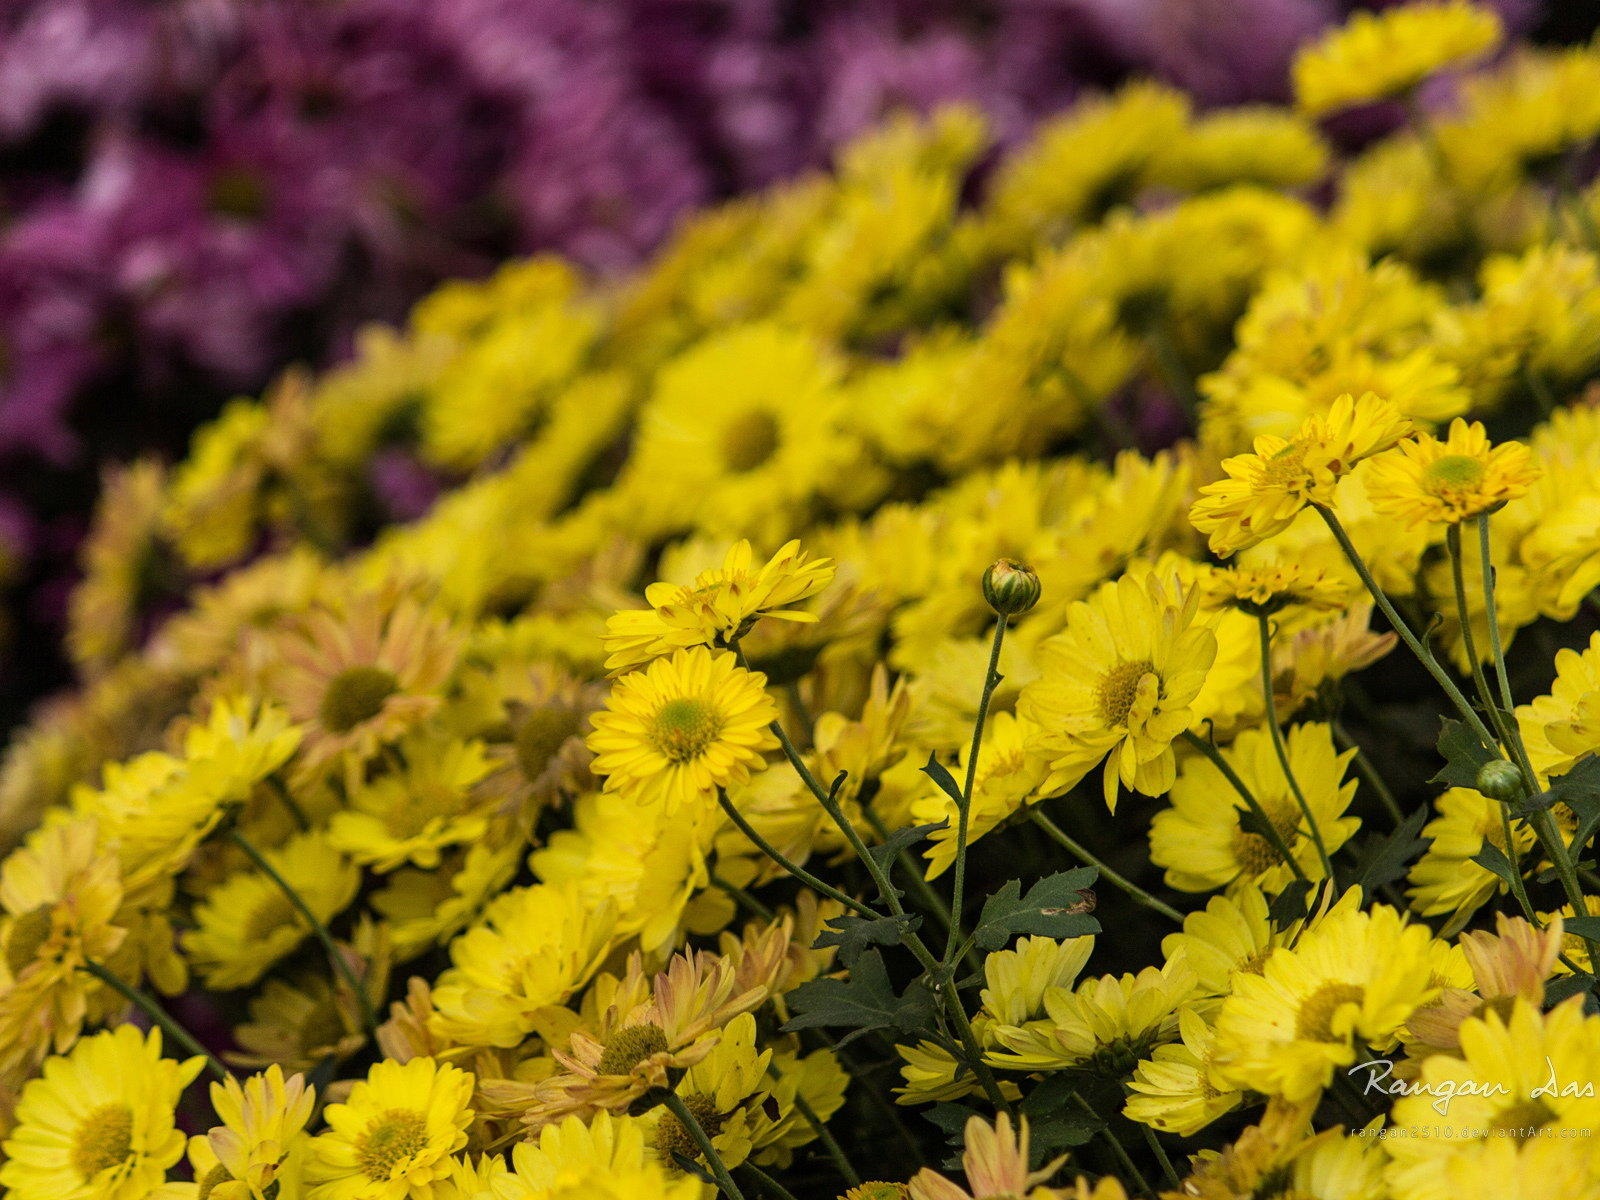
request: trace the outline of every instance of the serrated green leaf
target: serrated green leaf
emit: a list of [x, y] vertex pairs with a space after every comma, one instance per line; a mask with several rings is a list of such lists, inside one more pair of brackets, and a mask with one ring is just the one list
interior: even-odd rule
[[949, 823], [946, 818], [936, 822], [901, 828], [888, 835], [885, 840], [876, 845], [868, 847], [868, 852], [886, 872], [901, 852], [930, 836], [933, 832], [946, 828]]
[[838, 947], [838, 957], [846, 967], [853, 967], [862, 954], [873, 945], [897, 945], [904, 941], [907, 934], [918, 929], [921, 923], [920, 916], [907, 915], [866, 918], [843, 913], [829, 920], [812, 945], [813, 949]]
[[1485, 839], [1481, 848], [1470, 860], [1490, 871], [1514, 890], [1520, 878], [1517, 868], [1497, 846]]
[[1484, 745], [1470, 727], [1463, 722], [1448, 718], [1443, 720], [1437, 747], [1446, 765], [1432, 777], [1432, 782], [1475, 789], [1479, 771], [1484, 764], [1501, 757], [1496, 749]]
[[1372, 898], [1378, 889], [1399, 879], [1410, 865], [1432, 841], [1418, 836], [1430, 813], [1429, 807], [1419, 806], [1397, 827], [1386, 836], [1368, 839], [1358, 852], [1355, 865], [1355, 883], [1362, 887], [1368, 899]]
[[1282, 929], [1305, 917], [1308, 910], [1307, 903], [1312, 887], [1310, 880], [1292, 879], [1273, 900], [1269, 908], [1269, 919], [1276, 928]]
[[915, 1033], [931, 1028], [934, 1020], [935, 1003], [931, 992], [919, 980], [912, 983], [901, 996], [895, 993], [881, 951], [867, 948], [858, 957], [847, 978], [822, 977], [803, 984], [787, 996], [794, 1017], [783, 1026], [785, 1033], [807, 1028], [839, 1028], [851, 1031], [837, 1043], [842, 1046], [863, 1034], [879, 1030], [894, 1029]]
[[1087, 915], [1083, 893], [1095, 880], [1096, 870], [1084, 867], [1054, 874], [1038, 881], [1022, 896], [1020, 881], [1010, 880], [985, 901], [974, 936], [975, 945], [985, 950], [999, 949], [1016, 936], [1031, 934], [1063, 939], [1097, 933], [1101, 927], [1095, 919]]
[[1072, 1073], [1051, 1075], [1031, 1090], [1019, 1108], [1028, 1116], [1031, 1135], [1030, 1167], [1037, 1167], [1062, 1152], [1087, 1143], [1106, 1123], [1094, 1108], [1087, 1108], [1073, 1098], [1080, 1078]]

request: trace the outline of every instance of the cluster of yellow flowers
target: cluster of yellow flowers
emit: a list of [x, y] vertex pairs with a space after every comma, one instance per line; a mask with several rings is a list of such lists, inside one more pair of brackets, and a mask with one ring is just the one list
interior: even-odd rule
[[[439, 290], [402, 331], [370, 330], [351, 365], [233, 404], [175, 468], [141, 462], [111, 475], [72, 608], [71, 647], [84, 681], [15, 739], [0, 776], [0, 1183], [15, 1200], [670, 1200], [1168, 1198], [1366, 1200], [1600, 1198], [1600, 1016], [1592, 1015], [1600, 893], [1590, 842], [1600, 822], [1600, 370], [1600, 188], [1581, 181], [1600, 131], [1600, 48], [1506, 51], [1488, 12], [1450, 1], [1364, 14], [1301, 54], [1298, 108], [1193, 113], [1182, 95], [1142, 83], [1075, 107], [992, 167], [984, 121], [964, 108], [888, 122], [823, 175], [705, 213], [626, 286], [599, 290], [551, 258]], [[1410, 113], [1397, 132], [1340, 157], [1311, 119], [1376, 101]], [[415, 520], [384, 518], [396, 488], [438, 493]], [[211, 1113], [190, 1085], [211, 1073]]]

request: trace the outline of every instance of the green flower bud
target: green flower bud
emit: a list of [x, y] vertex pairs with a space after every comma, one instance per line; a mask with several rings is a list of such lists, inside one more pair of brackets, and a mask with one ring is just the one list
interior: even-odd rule
[[1501, 802], [1509, 802], [1522, 795], [1523, 783], [1521, 772], [1516, 765], [1504, 759], [1496, 759], [1486, 763], [1479, 769], [1475, 782], [1476, 789], [1484, 795]]
[[1000, 559], [991, 565], [983, 574], [982, 587], [985, 600], [996, 613], [1006, 618], [1024, 614], [1036, 606], [1041, 594], [1041, 586], [1037, 574], [1027, 566], [1009, 559]]

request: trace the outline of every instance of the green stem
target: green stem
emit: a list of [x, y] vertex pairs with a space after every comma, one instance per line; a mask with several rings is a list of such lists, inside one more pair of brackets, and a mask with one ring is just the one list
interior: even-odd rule
[[364, 987], [356, 977], [343, 953], [339, 950], [326, 926], [315, 916], [297, 890], [275, 869], [262, 852], [258, 849], [236, 829], [230, 829], [227, 836], [250, 859], [257, 869], [276, 885], [324, 947], [333, 968], [353, 994], [361, 1012], [364, 1025], [369, 1036], [376, 1037], [379, 1022]]
[[956, 1030], [967, 1060], [988, 1100], [997, 1110], [1011, 1114], [1014, 1110], [999, 1087], [998, 1081], [983, 1056], [956, 989], [941, 983], [938, 990], [944, 999], [946, 1008]]
[[1336, 720], [1331, 723], [1335, 741], [1345, 749], [1354, 751], [1354, 762], [1363, 779], [1378, 796], [1380, 801], [1396, 825], [1404, 824], [1405, 816], [1392, 792], [1360, 745], [1348, 732], [1341, 723]]
[[790, 860], [758, 833], [732, 803], [724, 790], [718, 788], [718, 801], [724, 812], [732, 822], [757, 849], [787, 873], [821, 894], [837, 901], [858, 915], [871, 919], [881, 916], [874, 909], [827, 883]]
[[[797, 1090], [793, 1099], [794, 1106], [814, 1133], [848, 1186], [855, 1187], [863, 1181], [838, 1142], [827, 1128], [825, 1123], [802, 1094]], [[775, 1066], [768, 1066], [769, 1073], [781, 1079], [781, 1074]]]
[[1269, 618], [1263, 614], [1257, 614], [1264, 699], [1265, 721], [1279, 762], [1290, 790], [1307, 824], [1309, 834], [1317, 851], [1326, 879], [1334, 880], [1333, 867], [1319, 826], [1292, 768], [1282, 731], [1277, 720], [1273, 681], [1271, 648], [1272, 632]]
[[1452, 523], [1447, 529], [1446, 540], [1464, 652], [1470, 664], [1470, 672], [1484, 710], [1488, 715], [1506, 755], [1512, 756], [1511, 740], [1483, 669], [1476, 645], [1467, 599], [1460, 527], [1459, 523]]
[[[1495, 599], [1495, 580], [1487, 513], [1475, 517], [1478, 528], [1481, 564], [1485, 593], [1491, 656], [1516, 759], [1522, 773], [1527, 796], [1531, 798], [1539, 794], [1538, 782], [1515, 721], [1515, 703], [1510, 684]], [[1567, 846], [1548, 809], [1538, 809], [1528, 822], [1554, 867], [1576, 916], [1584, 916], [1588, 910], [1586, 900]], [[1600, 962], [1600, 950], [1593, 939], [1585, 937], [1583, 941], [1591, 963]], [[1515, 852], [1515, 843], [1508, 841], [1508, 857]]]
[[721, 1191], [730, 1200], [744, 1200], [743, 1194], [733, 1180], [710, 1139], [692, 1112], [675, 1091], [667, 1091], [664, 1102], [666, 1106], [688, 1132], [698, 1147]]
[[1183, 735], [1190, 746], [1200, 752], [1217, 768], [1261, 824], [1269, 842], [1297, 880], [1303, 883], [1310, 882], [1304, 871], [1289, 849], [1282, 836], [1248, 787], [1216, 747], [1190, 730], [1186, 730]]
[[[909, 886], [923, 908], [933, 915], [943, 929], [947, 931], [951, 928], [952, 916], [949, 906], [925, 877], [917, 861], [909, 850], [901, 850], [896, 857], [896, 863], [900, 866]], [[870, 806], [864, 805], [862, 809], [863, 815], [879, 837], [886, 841], [890, 835], [886, 825]], [[981, 963], [968, 946], [957, 958], [965, 958], [970, 970], [981, 971]]]
[[775, 918], [775, 911], [746, 890], [719, 875], [714, 869], [708, 872], [710, 882], [753, 914], [769, 921]]
[[[1153, 1200], [1156, 1194], [1111, 1129], [1108, 1124], [1100, 1124], [1099, 1131], [1112, 1150], [1121, 1167], [1142, 1193]], [[1102, 1120], [1102, 1115], [1093, 1108], [1078, 1092], [1074, 1091], [1073, 1099], [1088, 1115], [1098, 1122]]]
[[280, 776], [274, 774], [268, 776], [266, 781], [278, 799], [289, 812], [301, 831], [311, 830], [311, 821]]
[[1181, 1192], [1182, 1182], [1167, 1153], [1153, 1129], [1142, 1123], [1138, 1123], [1144, 1139], [1161, 1166], [1162, 1170], [1172, 1189]]
[[943, 959], [946, 964], [953, 962], [960, 939], [960, 929], [964, 908], [968, 842], [969, 817], [983, 733], [994, 692], [1001, 680], [998, 667], [1008, 619], [1005, 615], [1000, 615], [995, 624], [987, 668], [974, 726], [958, 813], [951, 919]]
[[1414, 633], [1374, 578], [1364, 560], [1354, 546], [1342, 524], [1332, 510], [1320, 505], [1313, 505], [1328, 527], [1348, 560], [1397, 634], [1444, 691], [1462, 718], [1486, 748], [1495, 747], [1496, 740], [1460, 689], [1428, 648]]
[[751, 1176], [757, 1185], [772, 1196], [774, 1200], [796, 1200], [796, 1197], [774, 1178], [750, 1162], [746, 1162], [738, 1169]]
[[79, 968], [116, 991], [143, 1012], [169, 1039], [193, 1056], [201, 1057], [209, 1071], [221, 1082], [230, 1078], [230, 1072], [152, 998], [143, 991], [128, 984], [108, 969], [93, 961], [85, 961]]
[[1183, 922], [1183, 915], [1111, 868], [1086, 848], [1072, 838], [1036, 806], [1029, 813], [1031, 819], [1050, 839], [1081, 861], [1095, 868], [1099, 875], [1140, 904], [1179, 924]]

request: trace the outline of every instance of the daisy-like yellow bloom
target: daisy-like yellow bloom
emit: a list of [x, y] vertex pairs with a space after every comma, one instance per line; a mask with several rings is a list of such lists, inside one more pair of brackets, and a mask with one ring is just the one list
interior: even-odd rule
[[441, 974], [433, 992], [436, 1014], [431, 1024], [436, 1035], [464, 1045], [515, 1047], [534, 1030], [540, 1010], [563, 1003], [591, 978], [613, 944], [616, 918], [615, 905], [590, 901], [576, 886], [540, 884], [503, 893], [489, 903], [480, 921], [450, 944], [452, 966]]
[[262, 1200], [266, 1191], [278, 1178], [280, 1167], [311, 1116], [316, 1094], [298, 1073], [285, 1078], [280, 1066], [272, 1063], [263, 1074], [250, 1077], [242, 1085], [234, 1076], [211, 1086], [212, 1103], [220, 1124], [210, 1130], [205, 1139], [225, 1177], [213, 1183], [207, 1195], [218, 1200]]
[[[774, 1057], [770, 1049], [757, 1051], [755, 1018], [747, 1012], [731, 1020], [708, 1057], [688, 1068], [674, 1090], [711, 1139], [719, 1157], [730, 1170], [750, 1159], [760, 1127], [773, 1124], [763, 1108], [771, 1096], [771, 1079], [766, 1070]], [[688, 1128], [669, 1112], [657, 1107], [647, 1115], [654, 1125], [651, 1141], [664, 1166], [675, 1166], [675, 1155], [705, 1166], [704, 1159]]]
[[1179, 957], [1158, 968], [1148, 967], [1138, 973], [1086, 979], [1074, 991], [1061, 987], [1046, 990], [1043, 1001], [1046, 1016], [1019, 1026], [997, 1025], [990, 1032], [996, 1045], [984, 1057], [995, 1066], [1019, 1070], [1075, 1068], [1108, 1080], [1123, 1081], [1157, 1044], [1172, 1040], [1178, 1029], [1177, 1011], [1194, 996], [1195, 975]]
[[1263, 433], [1254, 440], [1252, 453], [1227, 458], [1222, 465], [1227, 478], [1204, 486], [1189, 514], [1195, 528], [1208, 536], [1212, 552], [1224, 558], [1284, 531], [1308, 504], [1332, 505], [1338, 480], [1362, 460], [1387, 450], [1412, 430], [1410, 421], [1389, 401], [1369, 392], [1357, 399], [1347, 393], [1337, 398], [1326, 413], [1308, 416], [1292, 439]]
[[[253, 867], [233, 874], [208, 894], [195, 910], [196, 928], [183, 934], [182, 943], [193, 965], [211, 987], [225, 989], [249, 986], [314, 933], [277, 883]], [[266, 859], [324, 926], [351, 903], [360, 885], [360, 871], [328, 842], [327, 834], [315, 831], [297, 836], [282, 847], [264, 852]]]
[[592, 770], [606, 777], [605, 790], [629, 793], [641, 803], [680, 807], [723, 787], [744, 783], [764, 765], [763, 753], [778, 745], [769, 727], [777, 718], [777, 706], [765, 690], [766, 676], [739, 668], [733, 654], [696, 647], [653, 662], [648, 668], [616, 680], [604, 712], [594, 714], [587, 744], [595, 754]]
[[1432, 936], [1424, 925], [1408, 925], [1395, 909], [1379, 904], [1364, 912], [1346, 903], [1304, 933], [1294, 946], [1273, 949], [1259, 975], [1238, 974], [1218, 1014], [1216, 1064], [1221, 1078], [1232, 1085], [1297, 1102], [1312, 1100], [1331, 1080], [1334, 1073], [1356, 1062], [1358, 1043], [1382, 1052], [1396, 1044], [1398, 1032], [1412, 1013], [1437, 995], [1428, 954]]
[[1197, 622], [1198, 594], [1149, 576], [1144, 582], [1125, 576], [1070, 607], [1065, 631], [1041, 644], [1038, 655], [1043, 674], [1020, 693], [1017, 712], [1037, 730], [1030, 749], [1048, 761], [1049, 772], [1039, 789], [1047, 795], [1073, 786], [1104, 758], [1103, 793], [1108, 807], [1115, 809], [1119, 785], [1153, 796], [1170, 788], [1177, 772], [1171, 744], [1195, 719], [1189, 706], [1199, 692], [1217, 653], [1215, 634]]
[[761, 616], [803, 624], [817, 621], [815, 613], [786, 607], [822, 591], [834, 577], [834, 567], [829, 559], [812, 557], [801, 551], [799, 541], [789, 540], [765, 565], [755, 566], [750, 542], [742, 540], [734, 544], [720, 567], [699, 572], [689, 586], [658, 582], [646, 588], [647, 609], [618, 612], [609, 619], [603, 643], [609, 655], [605, 666], [613, 671], [626, 669], [680, 649], [703, 645], [727, 646], [747, 633]]
[[301, 761], [306, 771], [320, 769], [347, 753], [359, 764], [438, 709], [441, 689], [455, 668], [461, 640], [448, 621], [414, 598], [391, 600], [377, 593], [366, 593], [341, 603], [337, 609], [321, 607], [272, 644], [278, 657], [273, 683], [293, 719], [306, 729]]
[[1232, 979], [1237, 972], [1259, 973], [1273, 947], [1288, 939], [1288, 934], [1276, 930], [1269, 916], [1269, 906], [1263, 891], [1253, 886], [1242, 886], [1232, 894], [1211, 897], [1205, 909], [1185, 915], [1182, 931], [1165, 936], [1161, 949], [1169, 959], [1181, 955], [1196, 976], [1198, 995], [1219, 998], [1232, 990]]
[[[969, 845], [996, 829], [1001, 823], [1041, 796], [1040, 786], [1046, 774], [1046, 763], [1027, 749], [1037, 734], [1028, 722], [1009, 713], [994, 713], [986, 723], [969, 808], [967, 834]], [[940, 790], [914, 801], [911, 812], [917, 824], [947, 822], [944, 828], [933, 831], [925, 856], [929, 861], [926, 877], [931, 880], [946, 871], [955, 860], [958, 814], [954, 801]], [[953, 774], [958, 780], [965, 779], [965, 762], [959, 760]], [[971, 749], [962, 753], [963, 761]]]
[[[1172, 806], [1155, 815], [1150, 832], [1151, 861], [1166, 869], [1165, 882], [1181, 891], [1208, 891], [1248, 883], [1274, 895], [1296, 877], [1270, 838], [1241, 826], [1242, 800], [1222, 771], [1207, 758], [1197, 755], [1187, 758], [1170, 791]], [[1285, 738], [1291, 768], [1330, 856], [1358, 830], [1360, 819], [1344, 815], [1357, 790], [1355, 780], [1345, 782], [1345, 770], [1355, 752], [1337, 752], [1329, 725], [1314, 723], [1290, 727]], [[1268, 731], [1249, 728], [1220, 752], [1255, 798], [1306, 877], [1314, 881], [1322, 877], [1321, 859]]]
[[976, 1023], [981, 1041], [988, 1040], [984, 1034], [991, 1025], [1023, 1026], [1045, 1016], [1044, 999], [1051, 989], [1071, 989], [1093, 949], [1094, 938], [1087, 936], [1059, 941], [1043, 937], [1026, 937], [1019, 939], [1013, 948], [989, 953], [984, 960], [985, 987], [981, 993], [982, 1012]]
[[308, 1200], [429, 1200], [449, 1194], [442, 1188], [452, 1169], [451, 1156], [465, 1147], [472, 1116], [473, 1074], [421, 1056], [403, 1064], [387, 1059], [374, 1064], [364, 1081], [356, 1083], [345, 1103], [330, 1105], [323, 1115], [329, 1131], [314, 1139], [307, 1167]]
[[14, 1200], [141, 1200], [158, 1192], [166, 1180], [166, 1172], [181, 1159], [186, 1141], [174, 1123], [174, 1110], [185, 1088], [203, 1068], [199, 1056], [181, 1063], [162, 1057], [162, 1038], [157, 1029], [145, 1034], [132, 1025], [126, 1025], [79, 1041], [68, 1056], [47, 1059], [41, 1076], [24, 1086], [12, 1130], [3, 1147], [5, 1162], [0, 1168], [0, 1183]]
[[1418, 1092], [1396, 1100], [1390, 1125], [1409, 1132], [1449, 1125], [1456, 1134], [1443, 1143], [1406, 1135], [1385, 1140], [1392, 1162], [1386, 1178], [1396, 1200], [1449, 1200], [1460, 1195], [1481, 1195], [1472, 1180], [1539, 1180], [1541, 1189], [1528, 1195], [1585, 1196], [1600, 1194], [1600, 1165], [1589, 1136], [1600, 1121], [1600, 1101], [1593, 1082], [1600, 1078], [1600, 1018], [1584, 1015], [1582, 997], [1575, 997], [1542, 1015], [1537, 1004], [1515, 999], [1506, 1014], [1491, 1010], [1461, 1025], [1459, 1055], [1433, 1054], [1422, 1065]]
[[633, 1118], [601, 1112], [586, 1121], [576, 1115], [543, 1127], [535, 1140], [521, 1141], [511, 1151], [511, 1174], [496, 1181], [492, 1194], [498, 1200], [683, 1200], [707, 1200], [715, 1190], [709, 1185], [662, 1162], [654, 1148], [647, 1143], [645, 1123]]
[[1541, 775], [1559, 776], [1567, 773], [1580, 758], [1600, 749], [1600, 633], [1594, 633], [1582, 652], [1563, 647], [1555, 655], [1556, 677], [1549, 693], [1515, 709], [1518, 725], [1534, 769]]
[[1130, 1094], [1123, 1111], [1128, 1118], [1180, 1136], [1191, 1136], [1238, 1106], [1244, 1098], [1242, 1092], [1219, 1081], [1213, 1068], [1216, 1042], [1215, 1032], [1194, 1007], [1186, 1007], [1178, 1012], [1180, 1041], [1156, 1047], [1150, 1058], [1139, 1063], [1128, 1085]]
[[1400, 443], [1395, 451], [1374, 458], [1368, 477], [1367, 493], [1375, 510], [1401, 519], [1413, 526], [1425, 523], [1458, 523], [1491, 511], [1526, 493], [1542, 472], [1526, 446], [1514, 441], [1492, 447], [1482, 424], [1454, 420], [1444, 442], [1425, 432]]
[[127, 932], [114, 923], [124, 896], [116, 854], [100, 846], [94, 821], [79, 819], [39, 829], [0, 866], [0, 945], [5, 950], [0, 965], [0, 1066], [33, 1068], [45, 1054], [65, 1052], [77, 1037], [89, 1013], [89, 998], [102, 991], [102, 985], [80, 969], [89, 961], [103, 965], [122, 944]]
[[247, 1019], [234, 1028], [234, 1038], [240, 1049], [225, 1056], [231, 1064], [262, 1069], [276, 1064], [297, 1072], [310, 1072], [326, 1060], [344, 1060], [367, 1043], [361, 1015], [347, 989], [336, 989], [323, 975], [308, 975], [289, 982], [271, 977], [250, 1000]]
[[480, 841], [487, 832], [491, 816], [477, 789], [494, 768], [482, 742], [432, 734], [412, 737], [401, 744], [402, 768], [357, 785], [349, 791], [349, 809], [334, 814], [328, 824], [328, 843], [357, 862], [385, 873], [408, 863], [427, 868], [437, 867], [448, 847]]
[[1203, 603], [1209, 607], [1235, 607], [1251, 615], [1273, 615], [1288, 609], [1306, 613], [1339, 611], [1345, 608], [1356, 590], [1347, 578], [1331, 574], [1323, 567], [1290, 559], [1280, 559], [1208, 569], [1198, 584]]
[[[723, 1029], [736, 1017], [759, 1006], [770, 995], [770, 986], [788, 939], [788, 927], [781, 922], [757, 941], [758, 954], [748, 963], [702, 951], [674, 955], [666, 969], [651, 980], [642, 998], [625, 1006], [615, 1002], [603, 1015], [596, 1034], [575, 1030], [566, 1049], [553, 1052], [560, 1070], [535, 1086], [521, 1120], [534, 1131], [574, 1113], [622, 1112], [648, 1094], [670, 1087], [678, 1073], [707, 1058], [720, 1039]], [[636, 954], [618, 990], [618, 997], [639, 997], [644, 973]]]
[[1345, 24], [1302, 50], [1293, 64], [1292, 77], [1297, 106], [1308, 116], [1321, 116], [1349, 106], [1408, 96], [1424, 81], [1441, 70], [1467, 65], [1492, 50], [1503, 32], [1495, 12], [1461, 0], [1401, 5], [1379, 14], [1357, 13]]
[[1234, 1142], [1218, 1151], [1204, 1151], [1192, 1160], [1194, 1168], [1179, 1190], [1163, 1194], [1167, 1197], [1191, 1197], [1197, 1200], [1236, 1200], [1252, 1196], [1317, 1197], [1327, 1200], [1386, 1200], [1381, 1174], [1384, 1158], [1376, 1138], [1339, 1138], [1336, 1128], [1313, 1133], [1310, 1125], [1314, 1104], [1290, 1104], [1276, 1098], [1270, 1100], [1258, 1124], [1245, 1129]]
[[1438, 815], [1423, 828], [1422, 838], [1430, 840], [1425, 852], [1409, 869], [1407, 893], [1416, 912], [1427, 917], [1446, 916], [1453, 928], [1496, 895], [1505, 892], [1509, 886], [1496, 874], [1472, 860], [1487, 845], [1492, 845], [1516, 866], [1533, 847], [1536, 838], [1525, 822], [1511, 822], [1512, 845], [1507, 845], [1504, 805], [1470, 788], [1450, 788], [1434, 802]]
[[1065, 1154], [1053, 1159], [1037, 1170], [1031, 1169], [1028, 1126], [1025, 1116], [1014, 1129], [1010, 1117], [1001, 1112], [992, 1124], [978, 1116], [970, 1117], [964, 1129], [962, 1164], [967, 1183], [965, 1190], [933, 1170], [924, 1167], [909, 1183], [910, 1200], [1047, 1200], [1055, 1194], [1050, 1189], [1038, 1186], [1053, 1176], [1065, 1160]]

